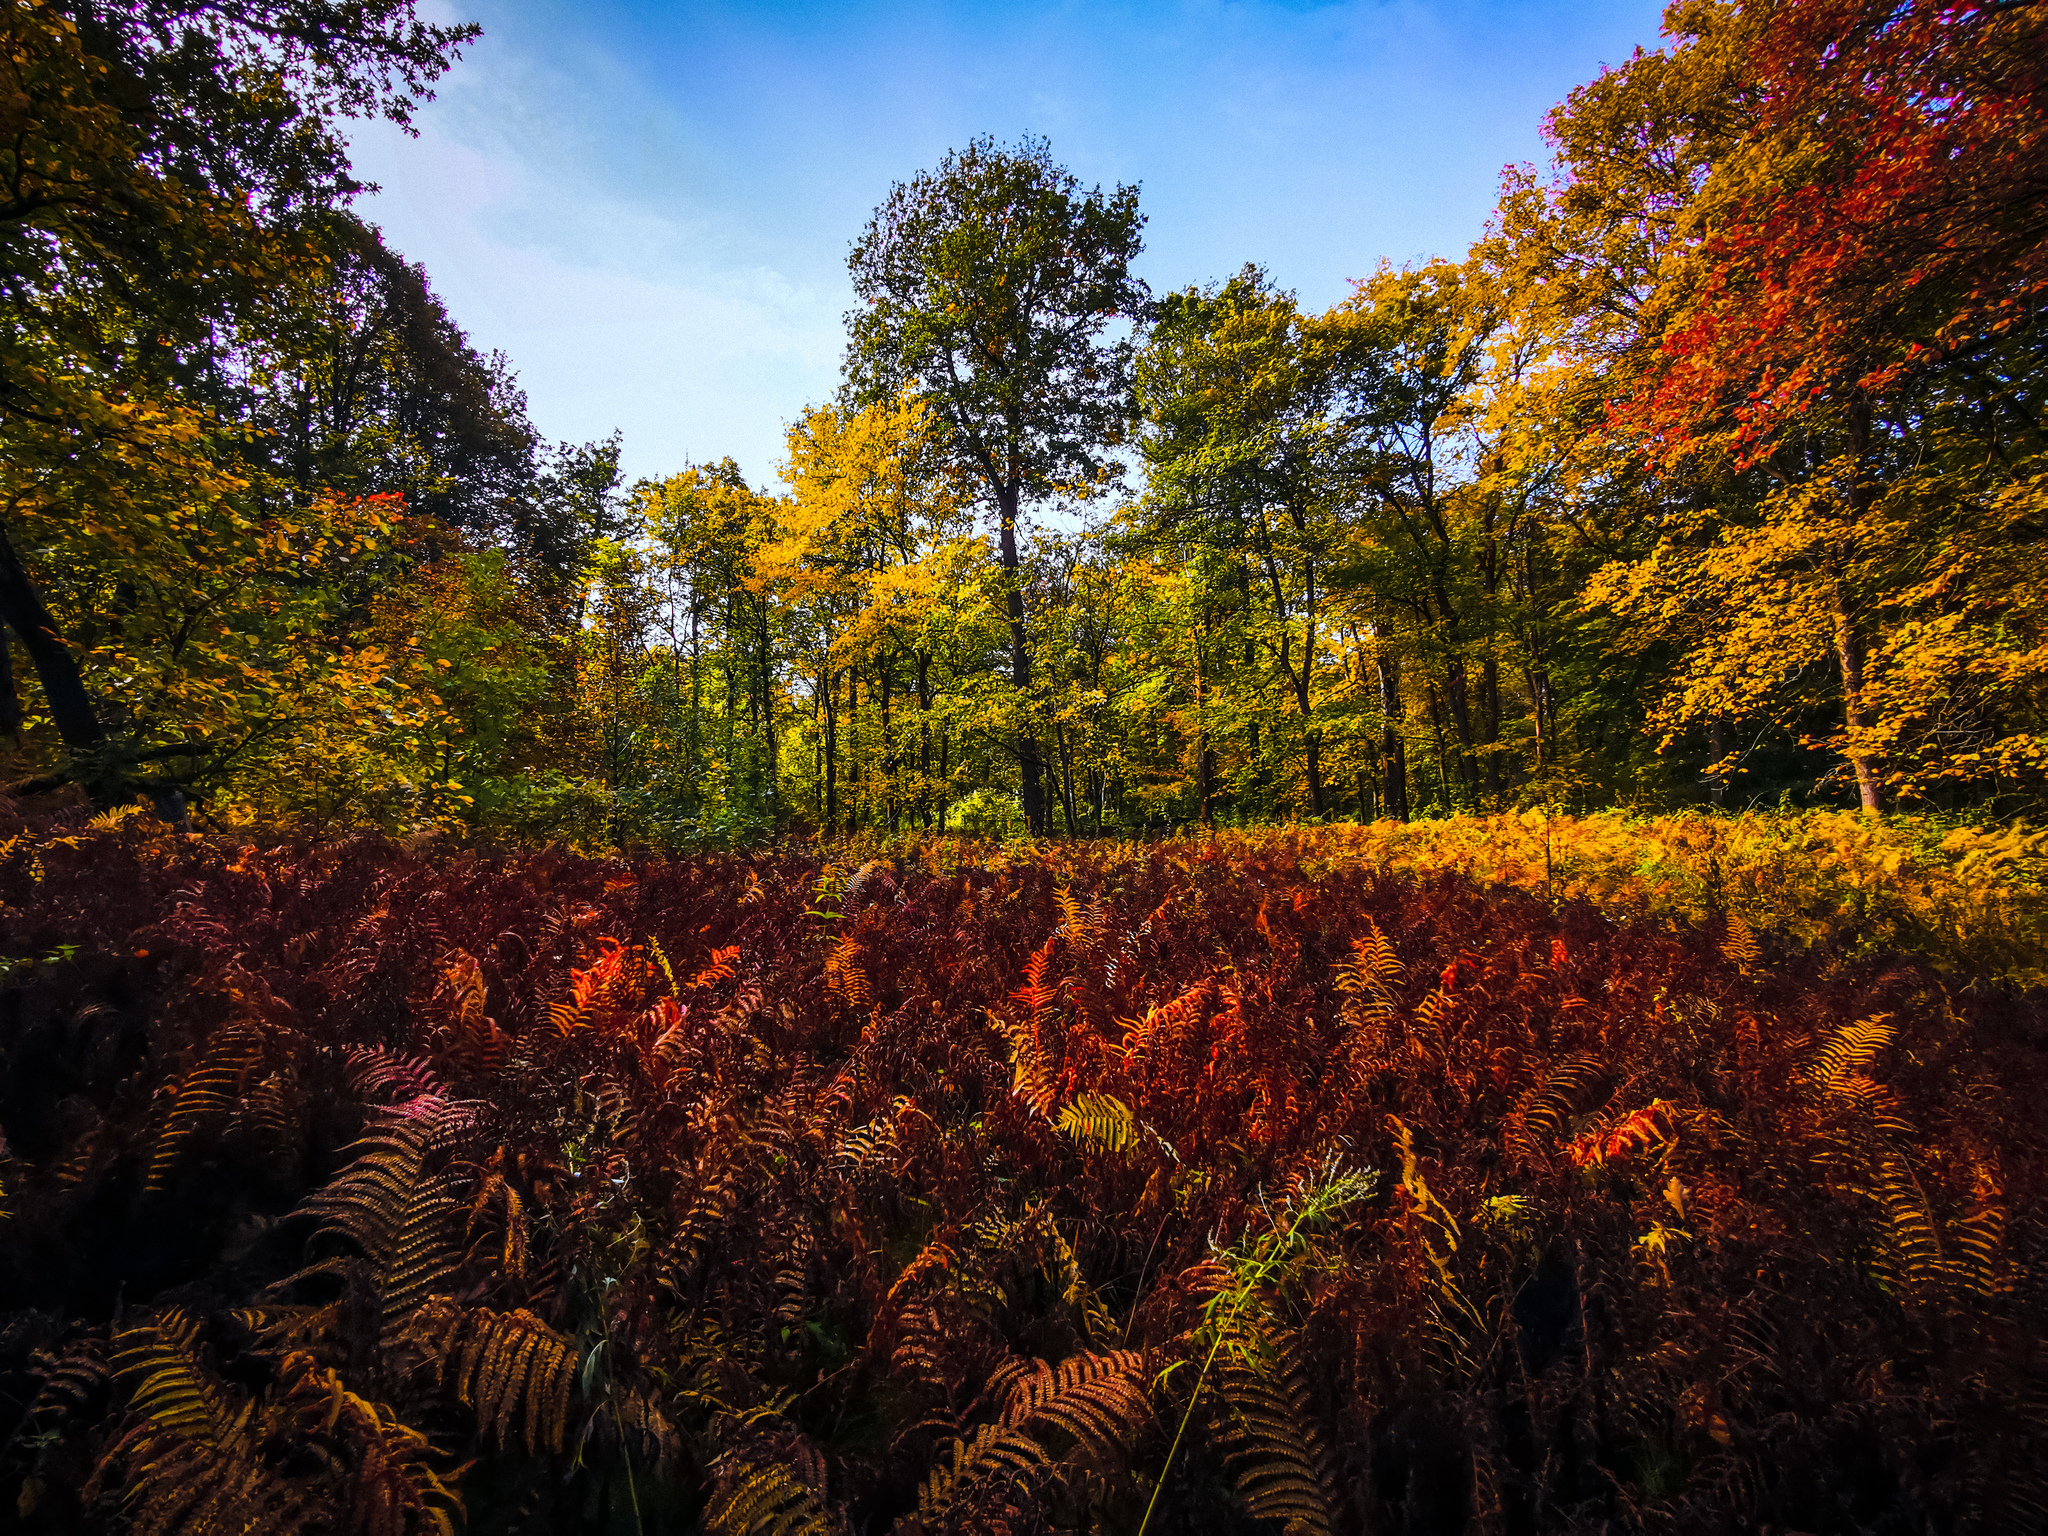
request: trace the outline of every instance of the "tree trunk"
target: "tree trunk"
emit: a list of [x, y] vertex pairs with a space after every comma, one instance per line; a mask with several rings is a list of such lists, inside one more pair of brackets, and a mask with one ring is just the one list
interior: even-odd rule
[[860, 816], [859, 793], [858, 714], [857, 691], [858, 665], [851, 665], [846, 669], [847, 683], [847, 712], [848, 742], [846, 827], [849, 833], [858, 829]]
[[998, 489], [999, 551], [1005, 578], [1007, 616], [1010, 636], [1013, 687], [1024, 709], [1026, 722], [1017, 744], [1023, 811], [1032, 835], [1044, 835], [1047, 829], [1039, 745], [1030, 721], [1033, 702], [1032, 672], [1026, 634], [1020, 558], [1016, 529], [1020, 492], [1014, 484]]
[[828, 667], [825, 676], [824, 699], [824, 825], [827, 836], [836, 835], [839, 815], [837, 769], [837, 672]]
[[[1400, 728], [1406, 716], [1399, 688], [1399, 661], [1376, 644], [1374, 658], [1383, 722], [1381, 748], [1382, 784], [1380, 802], [1383, 814], [1404, 823], [1410, 816], [1404, 739]], [[1376, 642], [1380, 638], [1376, 623], [1368, 630]]]
[[1053, 726], [1060, 770], [1059, 780], [1064, 821], [1069, 840], [1078, 837], [1078, 831], [1074, 800], [1072, 770], [1072, 741], [1057, 719]]
[[766, 793], [772, 819], [779, 821], [779, 745], [773, 706], [774, 678], [771, 625], [771, 608], [766, 596], [761, 598], [760, 619], [760, 646], [762, 722], [767, 748], [767, 772]]
[[930, 654], [919, 650], [915, 653], [917, 694], [919, 703], [919, 774], [918, 805], [924, 831], [933, 831], [932, 800], [930, 785], [931, 761], [931, 739], [930, 712], [932, 697], [929, 681]]
[[[1865, 643], [1855, 621], [1844, 585], [1839, 577], [1831, 584], [1830, 597], [1835, 625], [1835, 641], [1844, 697], [1846, 723], [1852, 733], [1866, 731], [1871, 725], [1863, 700], [1864, 689]], [[1877, 816], [1884, 810], [1882, 789], [1873, 760], [1853, 739], [1845, 754], [1856, 775], [1862, 812]]]
[[13, 668], [11, 630], [4, 622], [0, 622], [0, 730], [19, 746], [23, 714]]
[[1483, 713], [1485, 757], [1485, 780], [1490, 803], [1497, 805], [1502, 791], [1501, 765], [1498, 750], [1500, 719], [1499, 673], [1497, 660], [1490, 656], [1483, 663]]
[[882, 773], [888, 829], [892, 835], [899, 831], [900, 798], [897, 792], [896, 773], [898, 762], [894, 743], [892, 713], [894, 652], [888, 652], [878, 661], [882, 739]]
[[1710, 761], [1707, 778], [1710, 801], [1716, 808], [1724, 806], [1726, 797], [1726, 774], [1718, 767], [1727, 754], [1726, 741], [1725, 717], [1717, 711], [1708, 720], [1708, 746]]
[[0, 527], [0, 621], [19, 638], [39, 678], [52, 719], [74, 766], [74, 773], [97, 805], [108, 807], [120, 799], [120, 787], [105, 760], [108, 740], [77, 664], [4, 531]]
[[1474, 752], [1475, 740], [1470, 707], [1468, 678], [1463, 658], [1453, 658], [1446, 667], [1446, 698], [1459, 745], [1458, 762], [1461, 784], [1475, 801], [1480, 787]]

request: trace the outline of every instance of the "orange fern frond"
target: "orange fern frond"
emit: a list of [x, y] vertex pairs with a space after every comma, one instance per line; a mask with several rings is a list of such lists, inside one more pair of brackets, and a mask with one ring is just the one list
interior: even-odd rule
[[235, 1023], [215, 1033], [198, 1063], [179, 1081], [170, 1111], [158, 1136], [144, 1185], [144, 1193], [160, 1193], [196, 1136], [221, 1125], [232, 1114], [248, 1080], [262, 1065], [264, 1046], [262, 1037], [253, 1026]]

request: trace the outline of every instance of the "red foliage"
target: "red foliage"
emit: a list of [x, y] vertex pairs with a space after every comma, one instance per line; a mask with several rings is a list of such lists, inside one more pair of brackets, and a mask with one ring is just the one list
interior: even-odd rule
[[[1, 1472], [60, 1524], [101, 1518], [115, 1474], [86, 1475], [128, 1421], [123, 1377], [71, 1410], [51, 1386], [106, 1355], [109, 1322], [178, 1304], [200, 1319], [223, 1382], [290, 1407], [298, 1379], [233, 1320], [279, 1296], [356, 1295], [376, 1234], [343, 1239], [354, 1135], [420, 1136], [446, 1270], [412, 1255], [378, 1280], [382, 1309], [311, 1344], [318, 1367], [478, 1465], [462, 1489], [483, 1528], [562, 1529], [619, 1515], [629, 1466], [643, 1525], [683, 1530], [715, 1492], [718, 1521], [745, 1502], [747, 1468], [798, 1468], [804, 1496], [865, 1527], [910, 1515], [949, 1442], [1033, 1434], [1079, 1470], [957, 1509], [1021, 1530], [1100, 1519], [1134, 1529], [1195, 1375], [1180, 1371], [1154, 1392], [1160, 1419], [1128, 1446], [1058, 1439], [1060, 1390], [1137, 1413], [1132, 1383], [1183, 1355], [1237, 1243], [1266, 1233], [1332, 1166], [1381, 1170], [1380, 1189], [1257, 1298], [1286, 1389], [1219, 1374], [1217, 1391], [1297, 1419], [1332, 1530], [2018, 1528], [2041, 1504], [2043, 1349], [2044, 1022], [2034, 1001], [1959, 991], [1912, 964], [1837, 966], [1821, 955], [1739, 973], [1708, 935], [1616, 926], [1588, 908], [1303, 864], [1286, 842], [1063, 852], [1038, 864], [869, 866], [836, 915], [807, 911], [819, 870], [809, 852], [625, 865], [548, 854], [417, 856], [380, 842], [240, 851], [128, 832], [44, 853], [45, 876], [0, 913], [0, 954], [78, 953], [17, 972], [0, 992], [0, 1176], [13, 1218], [0, 1241], [0, 1392], [32, 1408]], [[1179, 1453], [1155, 1526], [1222, 1530], [1258, 1509], [1257, 1449], [1226, 1414]], [[581, 1460], [548, 1459], [539, 1406], [451, 1396], [496, 1336], [596, 1361], [562, 1392]], [[413, 1287], [440, 1337], [472, 1340], [439, 1374], [404, 1371]], [[1093, 1137], [1060, 1116], [1114, 1099], [1131, 1119]], [[200, 1101], [232, 1069], [240, 1099]]]
[[1681, 325], [1664, 338], [1665, 361], [1637, 408], [1676, 452], [1720, 428], [1732, 409], [1749, 452], [1762, 453], [1817, 403], [1882, 398], [1914, 372], [1984, 351], [2036, 317], [2048, 284], [2048, 14], [2039, 5], [1908, 0], [1797, 0], [1771, 8], [1750, 49], [1746, 102], [1752, 117], [1721, 173], [1735, 182], [1705, 233], [1706, 273]]

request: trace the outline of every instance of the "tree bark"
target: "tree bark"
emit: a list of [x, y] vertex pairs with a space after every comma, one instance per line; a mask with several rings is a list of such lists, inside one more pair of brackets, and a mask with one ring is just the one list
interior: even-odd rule
[[119, 786], [105, 761], [108, 739], [74, 656], [60, 634], [33, 582], [21, 564], [4, 528], [0, 528], [0, 621], [19, 638], [42, 685], [45, 699], [63, 744], [73, 760], [77, 776], [97, 805], [108, 806], [119, 799]]
[[1485, 758], [1485, 779], [1490, 803], [1497, 805], [1502, 787], [1500, 757], [1497, 748], [1499, 739], [1500, 707], [1498, 661], [1490, 655], [1483, 663], [1483, 713]]
[[[1399, 690], [1399, 661], [1376, 644], [1374, 659], [1383, 721], [1381, 747], [1382, 786], [1379, 800], [1384, 814], [1393, 819], [1405, 822], [1410, 816], [1404, 739], [1400, 728], [1405, 719], [1405, 708]], [[1379, 639], [1378, 624], [1373, 624], [1368, 631], [1376, 643]]]
[[12, 638], [9, 626], [0, 621], [0, 730], [18, 745], [20, 741], [23, 714], [13, 669], [12, 654]]
[[[1854, 616], [1843, 581], [1838, 578], [1831, 584], [1830, 597], [1833, 612], [1836, 650], [1844, 696], [1846, 724], [1853, 733], [1867, 730], [1871, 724], [1863, 699], [1865, 683], [1865, 643]], [[1873, 761], [1853, 740], [1845, 754], [1856, 776], [1862, 812], [1877, 816], [1884, 810], [1882, 787]]]
[[825, 674], [824, 701], [824, 824], [827, 836], [836, 835], [838, 827], [839, 801], [837, 774], [837, 682], [837, 672], [828, 667]]
[[1476, 799], [1480, 785], [1474, 754], [1475, 738], [1470, 709], [1468, 677], [1463, 659], [1455, 656], [1446, 667], [1446, 697], [1459, 745], [1458, 762], [1461, 784], [1469, 795]]
[[1026, 723], [1017, 742], [1023, 810], [1030, 832], [1037, 837], [1047, 831], [1039, 744], [1030, 722], [1033, 699], [1032, 671], [1025, 626], [1026, 615], [1021, 582], [1021, 563], [1016, 532], [1020, 489], [1014, 483], [998, 489], [999, 551], [1005, 577], [1007, 618], [1010, 635], [1013, 686], [1025, 710]]

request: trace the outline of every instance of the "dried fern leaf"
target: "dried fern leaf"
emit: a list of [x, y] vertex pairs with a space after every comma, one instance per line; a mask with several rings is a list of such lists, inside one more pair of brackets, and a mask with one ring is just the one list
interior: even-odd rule
[[459, 1401], [474, 1409], [481, 1432], [507, 1446], [519, 1431], [530, 1455], [544, 1448], [558, 1454], [565, 1446], [569, 1405], [578, 1361], [573, 1343], [524, 1308], [504, 1315], [484, 1308], [464, 1309], [445, 1298], [436, 1298], [420, 1308], [409, 1321], [405, 1337], [438, 1363], [442, 1379], [455, 1389]]
[[703, 1528], [707, 1536], [821, 1536], [834, 1528], [813, 1491], [784, 1466], [744, 1465], [706, 1509]]
[[1861, 1073], [1891, 1042], [1896, 1032], [1889, 1015], [1879, 1015], [1843, 1027], [1830, 1036], [1809, 1068], [1809, 1079], [1824, 1092], [1834, 1092], [1853, 1075]]
[[201, 1323], [175, 1307], [147, 1323], [117, 1335], [113, 1369], [117, 1379], [131, 1384], [128, 1407], [160, 1429], [208, 1445], [220, 1444], [230, 1412], [221, 1389], [199, 1366], [198, 1351]]
[[1580, 1053], [1566, 1058], [1548, 1071], [1543, 1081], [1521, 1097], [1503, 1124], [1503, 1146], [1508, 1155], [1523, 1163], [1541, 1163], [1547, 1156], [1547, 1144], [1555, 1141], [1592, 1084], [1603, 1074], [1604, 1064], [1596, 1057]]
[[1086, 1462], [1107, 1467], [1128, 1451], [1151, 1418], [1151, 1401], [1145, 1385], [1144, 1356], [1138, 1351], [1122, 1350], [1100, 1355], [1075, 1355], [1053, 1367], [1042, 1364], [1011, 1388], [1002, 1412], [1002, 1423], [1015, 1428], [1052, 1426], [1069, 1435]]
[[1312, 1415], [1308, 1381], [1295, 1339], [1267, 1335], [1268, 1350], [1229, 1364], [1218, 1373], [1217, 1384], [1225, 1410], [1217, 1430], [1218, 1446], [1248, 1512], [1256, 1518], [1277, 1521], [1308, 1536], [1331, 1536], [1337, 1497], [1329, 1450]]
[[[967, 1438], [951, 1440], [944, 1460], [919, 1486], [916, 1520], [921, 1524], [944, 1517], [953, 1505], [971, 1493], [986, 1493], [992, 1483], [1016, 1485], [1052, 1472], [1055, 1460], [1029, 1431], [996, 1423], [983, 1425]], [[906, 1522], [898, 1521], [897, 1530], [902, 1530]]]
[[214, 1035], [197, 1065], [181, 1079], [163, 1128], [159, 1132], [144, 1186], [145, 1194], [159, 1194], [198, 1133], [221, 1125], [233, 1112], [245, 1082], [262, 1065], [263, 1037], [248, 1025], [230, 1025]]
[[393, 1118], [357, 1145], [358, 1157], [303, 1207], [324, 1219], [326, 1226], [353, 1239], [378, 1273], [383, 1335], [388, 1342], [430, 1294], [445, 1290], [460, 1258], [453, 1227], [461, 1209], [438, 1176], [426, 1172], [426, 1161], [456, 1116], [452, 1106], [436, 1103], [421, 1112]]
[[1754, 971], [1761, 959], [1761, 949], [1752, 926], [1738, 914], [1730, 912], [1726, 918], [1724, 936], [1719, 947], [1723, 957], [1736, 966], [1739, 972], [1746, 976]]

